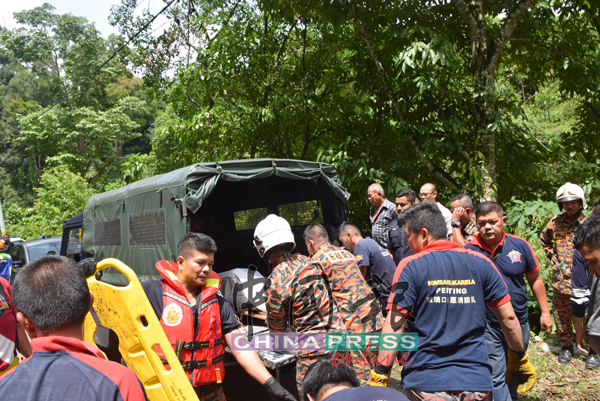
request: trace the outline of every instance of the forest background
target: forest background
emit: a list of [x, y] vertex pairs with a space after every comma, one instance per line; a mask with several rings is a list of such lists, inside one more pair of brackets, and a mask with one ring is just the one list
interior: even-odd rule
[[[381, 182], [389, 200], [403, 186], [418, 191], [424, 182], [436, 183], [442, 204], [461, 191], [470, 194], [474, 200], [497, 199], [507, 210], [510, 231], [531, 241], [548, 283], [550, 269], [539, 242], [539, 232], [558, 208], [554, 202], [556, 190], [567, 181], [582, 185], [591, 204], [600, 194], [600, 5], [597, 1], [481, 0], [332, 0], [325, 2], [310, 0], [165, 0], [164, 24], [142, 29], [153, 17], [141, 1], [124, 0], [112, 9], [110, 21], [121, 33], [104, 39], [90, 21], [70, 14], [56, 14], [50, 4], [14, 14], [18, 27], [0, 29], [0, 196], [8, 231], [30, 240], [44, 234], [59, 235], [63, 220], [81, 212], [89, 196], [194, 163], [243, 158], [289, 158], [328, 162], [337, 168], [343, 185], [351, 192], [347, 216], [363, 228], [368, 228], [366, 189], [371, 182]], [[79, 84], [126, 42], [122, 51], [84, 83]]]

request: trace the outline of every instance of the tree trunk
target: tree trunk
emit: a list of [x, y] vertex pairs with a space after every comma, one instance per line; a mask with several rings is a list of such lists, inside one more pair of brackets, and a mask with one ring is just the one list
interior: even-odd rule
[[[478, 99], [474, 102], [474, 117], [476, 136], [476, 145], [475, 149], [479, 150], [484, 156], [484, 163], [482, 166], [482, 180], [481, 184], [483, 188], [482, 200], [495, 200], [496, 194], [497, 171], [496, 168], [496, 140], [495, 133], [489, 126], [494, 122], [495, 114], [495, 89], [494, 72], [490, 71], [486, 66], [482, 68], [474, 73], [474, 89], [481, 94]], [[482, 54], [473, 57], [484, 57]]]
[[453, 0], [454, 4], [463, 18], [469, 30], [472, 48], [472, 56], [474, 95], [474, 130], [475, 134], [474, 149], [481, 152], [484, 156], [484, 163], [482, 167], [482, 174], [483, 200], [495, 200], [496, 194], [497, 173], [496, 162], [496, 138], [491, 126], [495, 119], [495, 74], [501, 54], [517, 25], [537, 0], [519, 0], [507, 16], [501, 29], [495, 37], [489, 38], [486, 23], [486, 14], [483, 0]]
[[428, 171], [450, 188], [453, 192], [461, 192], [459, 187], [451, 175], [438, 166], [434, 164], [432, 160], [426, 155], [422, 145], [410, 131], [407, 123], [402, 112], [397, 98], [392, 87], [389, 82], [386, 71], [380, 61], [374, 46], [362, 22], [357, 6], [353, 3], [352, 7], [356, 23], [359, 28], [361, 37], [367, 46], [377, 70], [380, 79], [383, 85], [386, 94], [404, 130], [404, 134], [411, 144]]

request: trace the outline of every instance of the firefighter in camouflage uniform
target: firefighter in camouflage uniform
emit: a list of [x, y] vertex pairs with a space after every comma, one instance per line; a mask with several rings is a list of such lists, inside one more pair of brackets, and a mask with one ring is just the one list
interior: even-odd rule
[[553, 297], [552, 301], [557, 337], [562, 347], [558, 359], [560, 363], [567, 363], [571, 360], [574, 351], [572, 343], [574, 338], [573, 331], [571, 302], [570, 298], [572, 293], [571, 274], [573, 255], [572, 237], [575, 231], [586, 219], [582, 212], [582, 208], [586, 210], [587, 206], [584, 192], [580, 186], [571, 183], [567, 183], [557, 190], [556, 200], [562, 213], [553, 217], [541, 233], [540, 238], [547, 256], [551, 260], [553, 268]]
[[[267, 314], [267, 326], [271, 332], [280, 333], [291, 331], [300, 334], [324, 334], [328, 332], [345, 332], [344, 324], [331, 297], [331, 289], [327, 280], [319, 266], [311, 263], [306, 256], [291, 253], [295, 248], [295, 240], [289, 224], [285, 219], [275, 215], [269, 215], [257, 225], [254, 234], [254, 246], [272, 271], [264, 286]], [[296, 361], [296, 380], [299, 393], [302, 382], [307, 370], [312, 364], [321, 359], [331, 359], [332, 355], [324, 349], [306, 350], [300, 348], [295, 351]]]
[[[379, 331], [383, 326], [383, 317], [377, 299], [363, 277], [353, 254], [330, 243], [327, 232], [323, 226], [316, 224], [307, 227], [304, 233], [304, 239], [308, 250], [311, 255], [311, 261], [319, 265], [326, 275], [331, 287], [333, 298], [348, 333], [371, 333]], [[352, 359], [358, 362], [353, 362], [353, 367], [360, 378], [362, 385], [366, 385], [370, 377], [371, 368], [367, 362], [368, 356], [360, 352], [353, 352]]]

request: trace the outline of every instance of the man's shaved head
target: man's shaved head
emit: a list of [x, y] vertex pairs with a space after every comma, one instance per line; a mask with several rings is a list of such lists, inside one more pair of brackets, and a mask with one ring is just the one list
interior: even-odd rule
[[437, 189], [435, 185], [431, 183], [426, 183], [421, 187], [419, 195], [422, 201], [427, 201], [435, 203], [436, 201], [437, 193]]
[[354, 224], [352, 222], [346, 221], [341, 224], [338, 229], [338, 235], [344, 235], [348, 233], [349, 232], [353, 234], [353, 235], [362, 236], [361, 233], [360, 229]]
[[304, 240], [312, 240], [319, 244], [325, 242], [329, 242], [329, 238], [326, 229], [322, 225], [318, 224], [310, 225], [305, 229], [303, 236]]
[[454, 207], [473, 208], [473, 204], [471, 198], [466, 194], [462, 193], [455, 196], [451, 199], [451, 204], [456, 202], [456, 206]]
[[421, 192], [425, 192], [423, 191], [430, 192], [437, 192], [437, 189], [435, 185], [431, 183], [425, 183], [421, 188]]

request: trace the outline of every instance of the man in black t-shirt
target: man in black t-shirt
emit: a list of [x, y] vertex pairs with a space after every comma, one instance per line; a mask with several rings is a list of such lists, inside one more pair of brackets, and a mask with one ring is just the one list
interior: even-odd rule
[[280, 401], [290, 401], [296, 399], [276, 381], [265, 368], [257, 353], [253, 350], [242, 350], [231, 347], [233, 334], [241, 333], [238, 328], [239, 324], [232, 308], [217, 291], [221, 281], [219, 276], [212, 270], [214, 255], [217, 250], [216, 244], [211, 237], [198, 233], [190, 233], [183, 236], [179, 243], [177, 263], [166, 261], [159, 261], [155, 266], [164, 279], [147, 281], [141, 283], [156, 314], [188, 377], [193, 385], [200, 400], [211, 401], [223, 401], [225, 397], [221, 383], [225, 374], [223, 355], [226, 344], [232, 348], [232, 354], [249, 375], [263, 385], [273, 400]]

